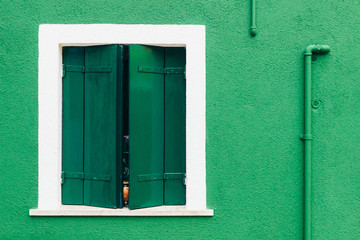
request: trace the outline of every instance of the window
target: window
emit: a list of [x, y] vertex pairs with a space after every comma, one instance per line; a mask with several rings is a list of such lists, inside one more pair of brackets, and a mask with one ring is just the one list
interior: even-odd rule
[[[213, 216], [213, 210], [206, 208], [206, 200], [205, 127], [205, 42], [205, 27], [194, 25], [141, 25], [87, 24], [72, 25], [51, 24], [39, 26], [39, 71], [38, 94], [39, 106], [38, 163], [39, 167], [38, 176], [38, 205], [36, 209], [30, 209], [30, 216], [179, 216]], [[62, 51], [64, 47], [87, 47], [95, 45], [108, 45], [110, 44], [127, 44], [168, 47], [184, 47], [186, 51], [186, 167], [186, 200], [184, 206], [161, 206], [134, 210], [91, 207], [80, 205], [62, 205], [62, 186], [61, 182], [62, 162], [62, 77]]]
[[[115, 208], [120, 208], [126, 204], [132, 209], [165, 205], [185, 205], [185, 47], [161, 47], [138, 45], [106, 45], [104, 46], [76, 47], [63, 47], [63, 108], [62, 161], [62, 203]], [[129, 186], [129, 199], [123, 197], [123, 183]]]

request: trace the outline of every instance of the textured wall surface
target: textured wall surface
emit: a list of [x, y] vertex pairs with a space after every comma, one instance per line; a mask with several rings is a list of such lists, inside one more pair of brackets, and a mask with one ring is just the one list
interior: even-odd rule
[[[321, 107], [313, 111], [313, 239], [360, 239], [360, 102], [360, 2], [354, 0], [258, 1], [257, 10], [258, 37], [251, 38], [248, 30], [250, 23], [250, 1], [201, 0], [143, 1], [115, 0], [109, 1], [1, 0], [0, 5], [0, 234], [0, 239], [122, 239], [126, 236], [130, 239], [301, 239], [303, 232], [303, 146], [299, 138], [303, 122], [303, 50], [309, 44], [328, 44], [332, 48], [330, 54], [313, 59], [313, 96], [322, 102]], [[207, 206], [216, 210], [214, 217], [29, 217], [28, 210], [37, 206], [37, 90], [38, 32], [39, 24], [76, 24], [103, 23], [126, 24], [206, 24], [207, 91]]]

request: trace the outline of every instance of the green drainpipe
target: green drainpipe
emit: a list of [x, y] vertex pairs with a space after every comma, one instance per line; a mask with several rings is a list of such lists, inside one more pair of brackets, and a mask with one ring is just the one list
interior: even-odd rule
[[[312, 195], [311, 196], [312, 188], [311, 184], [312, 180], [312, 158], [312, 118], [311, 113], [312, 109], [311, 97], [312, 99], [311, 74], [311, 69], [312, 57], [313, 53], [320, 54], [325, 54], [330, 51], [330, 47], [327, 45], [309, 45], [306, 49], [304, 54], [305, 60], [305, 79], [304, 96], [305, 100], [304, 119], [304, 134], [301, 136], [304, 141], [304, 156], [305, 168], [304, 172], [305, 176], [304, 185], [304, 199], [305, 203], [304, 210], [304, 240], [311, 240], [311, 235], [312, 217], [311, 213]], [[319, 101], [315, 104], [318, 105]]]
[[256, 30], [256, 0], [252, 0], [251, 3], [251, 10], [252, 8], [251, 17], [251, 21], [250, 32], [251, 36], [255, 37], [257, 33]]

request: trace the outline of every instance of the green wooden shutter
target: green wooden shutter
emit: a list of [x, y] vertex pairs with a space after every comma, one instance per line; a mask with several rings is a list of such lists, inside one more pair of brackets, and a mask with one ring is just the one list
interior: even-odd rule
[[105, 46], [87, 47], [85, 50], [85, 92], [84, 115], [84, 205], [115, 208], [121, 205], [121, 179], [122, 123], [122, 62], [118, 60], [122, 58], [122, 47], [115, 45], [111, 46]]
[[[63, 204], [83, 204], [92, 206], [109, 207], [113, 208], [122, 206], [122, 148], [123, 126], [123, 115], [123, 61], [124, 51], [122, 46], [77, 47], [64, 48], [64, 66], [63, 155]], [[129, 208], [132, 209], [163, 205], [185, 205], [185, 187], [184, 183], [185, 169], [185, 48], [170, 48], [150, 47], [138, 45], [129, 45], [129, 107], [130, 163], [130, 193]]]
[[129, 149], [129, 167], [130, 171], [129, 200], [129, 208], [132, 209], [163, 205], [163, 181], [164, 159], [164, 75], [162, 71], [164, 66], [164, 48], [143, 46], [139, 45], [129, 45]]
[[84, 47], [63, 47], [63, 54], [63, 117], [62, 152], [62, 204], [84, 204], [84, 198], [83, 191], [84, 185], [84, 181], [82, 177], [83, 171], [83, 114], [84, 92], [84, 74], [82, 70], [84, 66]]
[[185, 48], [165, 48], [165, 66], [167, 70], [165, 76], [165, 154], [164, 177], [164, 205], [185, 205], [185, 187], [184, 183], [185, 173], [185, 143], [186, 139], [185, 134], [185, 115], [186, 111], [185, 98], [186, 87], [185, 74], [184, 75], [186, 57]]

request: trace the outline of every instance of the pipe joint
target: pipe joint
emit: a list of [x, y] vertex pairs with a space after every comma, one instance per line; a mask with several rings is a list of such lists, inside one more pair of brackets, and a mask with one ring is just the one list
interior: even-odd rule
[[306, 140], [312, 140], [313, 138], [312, 134], [301, 134], [300, 137], [300, 139], [305, 141]]
[[326, 45], [310, 45], [306, 47], [304, 55], [306, 56], [310, 56], [314, 53], [319, 54], [325, 54], [329, 52], [330, 52], [330, 46]]

